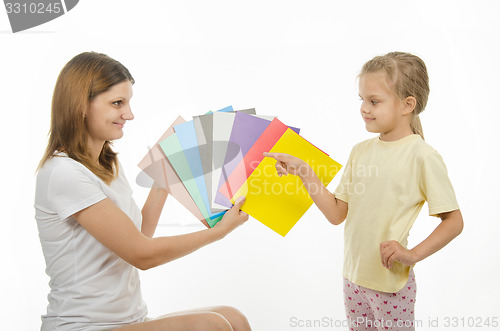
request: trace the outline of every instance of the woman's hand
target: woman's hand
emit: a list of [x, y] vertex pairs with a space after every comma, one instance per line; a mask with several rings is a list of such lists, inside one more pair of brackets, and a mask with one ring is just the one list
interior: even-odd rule
[[380, 248], [381, 258], [382, 263], [385, 268], [391, 269], [395, 261], [398, 261], [405, 265], [410, 266], [414, 265], [418, 260], [416, 256], [412, 251], [405, 248], [397, 241], [385, 241], [380, 244]]
[[313, 172], [311, 167], [307, 163], [300, 159], [291, 155], [283, 153], [269, 153], [265, 152], [263, 156], [273, 158], [277, 160], [277, 162], [275, 166], [277, 170], [279, 176], [291, 174], [303, 178], [309, 175]]
[[234, 207], [230, 209], [219, 223], [212, 228], [190, 233], [165, 237], [149, 238], [138, 230], [136, 226], [128, 216], [113, 202], [108, 197], [74, 214], [73, 217], [93, 236], [106, 247], [128, 263], [142, 270], [148, 269], [174, 260], [189, 254], [202, 247], [221, 239], [227, 234], [243, 223], [248, 219], [248, 214], [239, 211], [245, 199], [238, 200]]
[[233, 231], [233, 230], [241, 225], [248, 220], [249, 216], [248, 214], [240, 210], [243, 205], [245, 201], [245, 197], [241, 195], [235, 202], [234, 206], [226, 212], [222, 219], [214, 226], [214, 230], [215, 229], [221, 230], [224, 236], [229, 233]]

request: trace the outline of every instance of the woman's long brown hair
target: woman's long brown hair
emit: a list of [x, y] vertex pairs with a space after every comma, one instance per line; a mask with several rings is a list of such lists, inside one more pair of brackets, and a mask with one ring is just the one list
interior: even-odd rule
[[86, 52], [78, 55], [69, 61], [61, 71], [58, 77], [53, 94], [51, 112], [51, 124], [48, 145], [38, 168], [39, 169], [50, 159], [54, 156], [55, 151], [65, 152], [69, 157], [81, 163], [108, 184], [118, 175], [118, 163], [117, 154], [112, 150], [110, 141], [105, 142], [99, 156], [98, 165], [91, 158], [87, 143], [87, 130], [84, 116], [85, 110], [89, 109], [92, 100], [101, 93], [105, 92], [115, 85], [128, 80], [133, 84], [134, 80], [127, 68], [117, 61], [104, 54], [93, 52]]

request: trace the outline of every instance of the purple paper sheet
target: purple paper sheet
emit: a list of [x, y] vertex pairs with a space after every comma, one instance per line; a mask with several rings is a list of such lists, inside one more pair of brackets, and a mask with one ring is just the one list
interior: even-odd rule
[[[214, 202], [229, 208], [233, 205], [224, 195], [219, 192], [220, 187], [226, 182], [230, 175], [246, 154], [265, 130], [271, 122], [271, 120], [264, 119], [259, 117], [240, 112], [237, 112], [233, 125], [224, 162], [222, 166], [222, 173], [219, 182], [216, 196]], [[301, 130], [297, 128], [289, 127], [298, 134]]]

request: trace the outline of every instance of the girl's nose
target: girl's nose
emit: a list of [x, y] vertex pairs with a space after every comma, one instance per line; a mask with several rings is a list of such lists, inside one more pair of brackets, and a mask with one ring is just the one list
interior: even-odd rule
[[360, 109], [362, 113], [367, 113], [371, 112], [369, 110], [369, 106], [368, 108], [365, 104], [365, 102], [362, 102]]

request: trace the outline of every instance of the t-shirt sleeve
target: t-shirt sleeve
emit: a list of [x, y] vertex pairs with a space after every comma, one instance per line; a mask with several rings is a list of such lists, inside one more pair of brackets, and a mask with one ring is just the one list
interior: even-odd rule
[[54, 210], [59, 216], [63, 220], [79, 211], [84, 209], [106, 198], [105, 194], [97, 181], [89, 176], [85, 171], [70, 163], [60, 165], [54, 169], [51, 175], [48, 186], [47, 195], [48, 200]]
[[435, 152], [425, 158], [422, 165], [420, 180], [420, 188], [428, 204], [429, 210], [429, 215], [436, 216], [441, 213], [448, 212], [459, 209], [454, 190], [448, 176], [447, 169], [443, 160], [439, 153]]
[[352, 180], [352, 161], [355, 148], [354, 147], [351, 151], [350, 155], [346, 164], [340, 181], [334, 193], [335, 197], [349, 204], [349, 193], [353, 191], [351, 190]]

